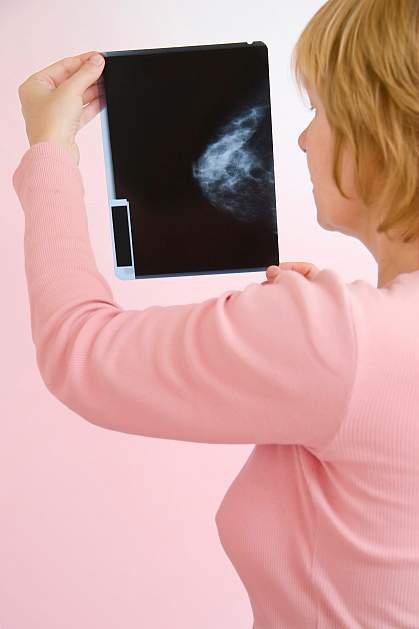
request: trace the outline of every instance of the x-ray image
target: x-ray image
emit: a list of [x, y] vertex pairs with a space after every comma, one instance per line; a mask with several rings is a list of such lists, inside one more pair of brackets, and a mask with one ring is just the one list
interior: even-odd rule
[[250, 106], [243, 113], [239, 113], [216, 134], [216, 139], [208, 145], [196, 164], [192, 165], [193, 176], [199, 184], [204, 195], [214, 206], [234, 214], [237, 220], [257, 221], [261, 212], [268, 212], [276, 224], [274, 186], [274, 178], [271, 166], [272, 162], [268, 138], [266, 134], [269, 110], [267, 105]]
[[106, 173], [111, 219], [115, 271], [120, 280], [186, 275], [264, 271], [268, 265], [279, 263], [278, 238], [272, 134], [268, 54], [267, 46], [263, 42], [242, 43], [176, 48], [104, 52], [106, 62], [103, 77], [106, 106], [101, 113]]

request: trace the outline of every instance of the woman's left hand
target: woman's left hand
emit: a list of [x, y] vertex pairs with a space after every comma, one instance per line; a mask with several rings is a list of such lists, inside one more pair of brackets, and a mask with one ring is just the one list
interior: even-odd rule
[[65, 58], [32, 75], [19, 87], [18, 91], [26, 126], [26, 132], [31, 146], [36, 143], [44, 141], [58, 143], [68, 150], [78, 166], [80, 157], [79, 150], [75, 141], [76, 133], [104, 108], [103, 90], [103, 81], [99, 81], [105, 64], [105, 58], [98, 53], [102, 60], [101, 65], [95, 65], [87, 60], [95, 54], [95, 50], [80, 55]]

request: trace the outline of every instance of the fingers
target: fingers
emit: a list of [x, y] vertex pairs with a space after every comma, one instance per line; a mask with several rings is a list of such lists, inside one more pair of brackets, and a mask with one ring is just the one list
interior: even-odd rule
[[87, 124], [107, 105], [101, 96], [99, 96], [93, 100], [83, 108], [78, 129], [79, 130], [81, 129]]
[[48, 66], [32, 75], [29, 78], [35, 77], [44, 79], [56, 87], [57, 87], [79, 70], [82, 65], [95, 51], [91, 51], [78, 55], [64, 58]]
[[309, 279], [313, 278], [318, 272], [318, 268], [314, 265], [310, 263], [306, 262], [282, 262], [279, 266], [273, 265], [266, 269], [266, 275], [269, 280], [275, 279], [281, 270], [292, 270], [297, 272]]
[[93, 100], [98, 97], [103, 97], [104, 95], [104, 87], [97, 82], [91, 86], [84, 92], [83, 97], [83, 106], [89, 103]]

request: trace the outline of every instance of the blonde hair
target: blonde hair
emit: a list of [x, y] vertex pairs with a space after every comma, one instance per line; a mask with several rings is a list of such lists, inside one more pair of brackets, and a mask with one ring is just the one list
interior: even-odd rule
[[328, 0], [314, 15], [301, 34], [293, 50], [291, 63], [299, 89], [314, 86], [323, 104], [334, 138], [333, 161], [333, 178], [341, 194], [349, 199], [342, 189], [339, 168], [342, 148], [348, 142], [354, 157], [354, 182], [357, 195], [368, 206], [373, 203], [381, 208], [378, 232], [387, 232], [396, 227], [405, 226], [403, 242], [409, 242], [419, 236], [419, 40], [418, 36], [419, 2], [415, 0]]

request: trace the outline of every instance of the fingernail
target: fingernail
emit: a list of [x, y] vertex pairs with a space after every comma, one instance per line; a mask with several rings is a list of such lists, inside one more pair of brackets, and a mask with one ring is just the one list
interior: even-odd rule
[[103, 64], [104, 63], [104, 59], [101, 55], [97, 54], [96, 54], [94, 55], [93, 55], [89, 58], [89, 62], [97, 66], [99, 66]]

